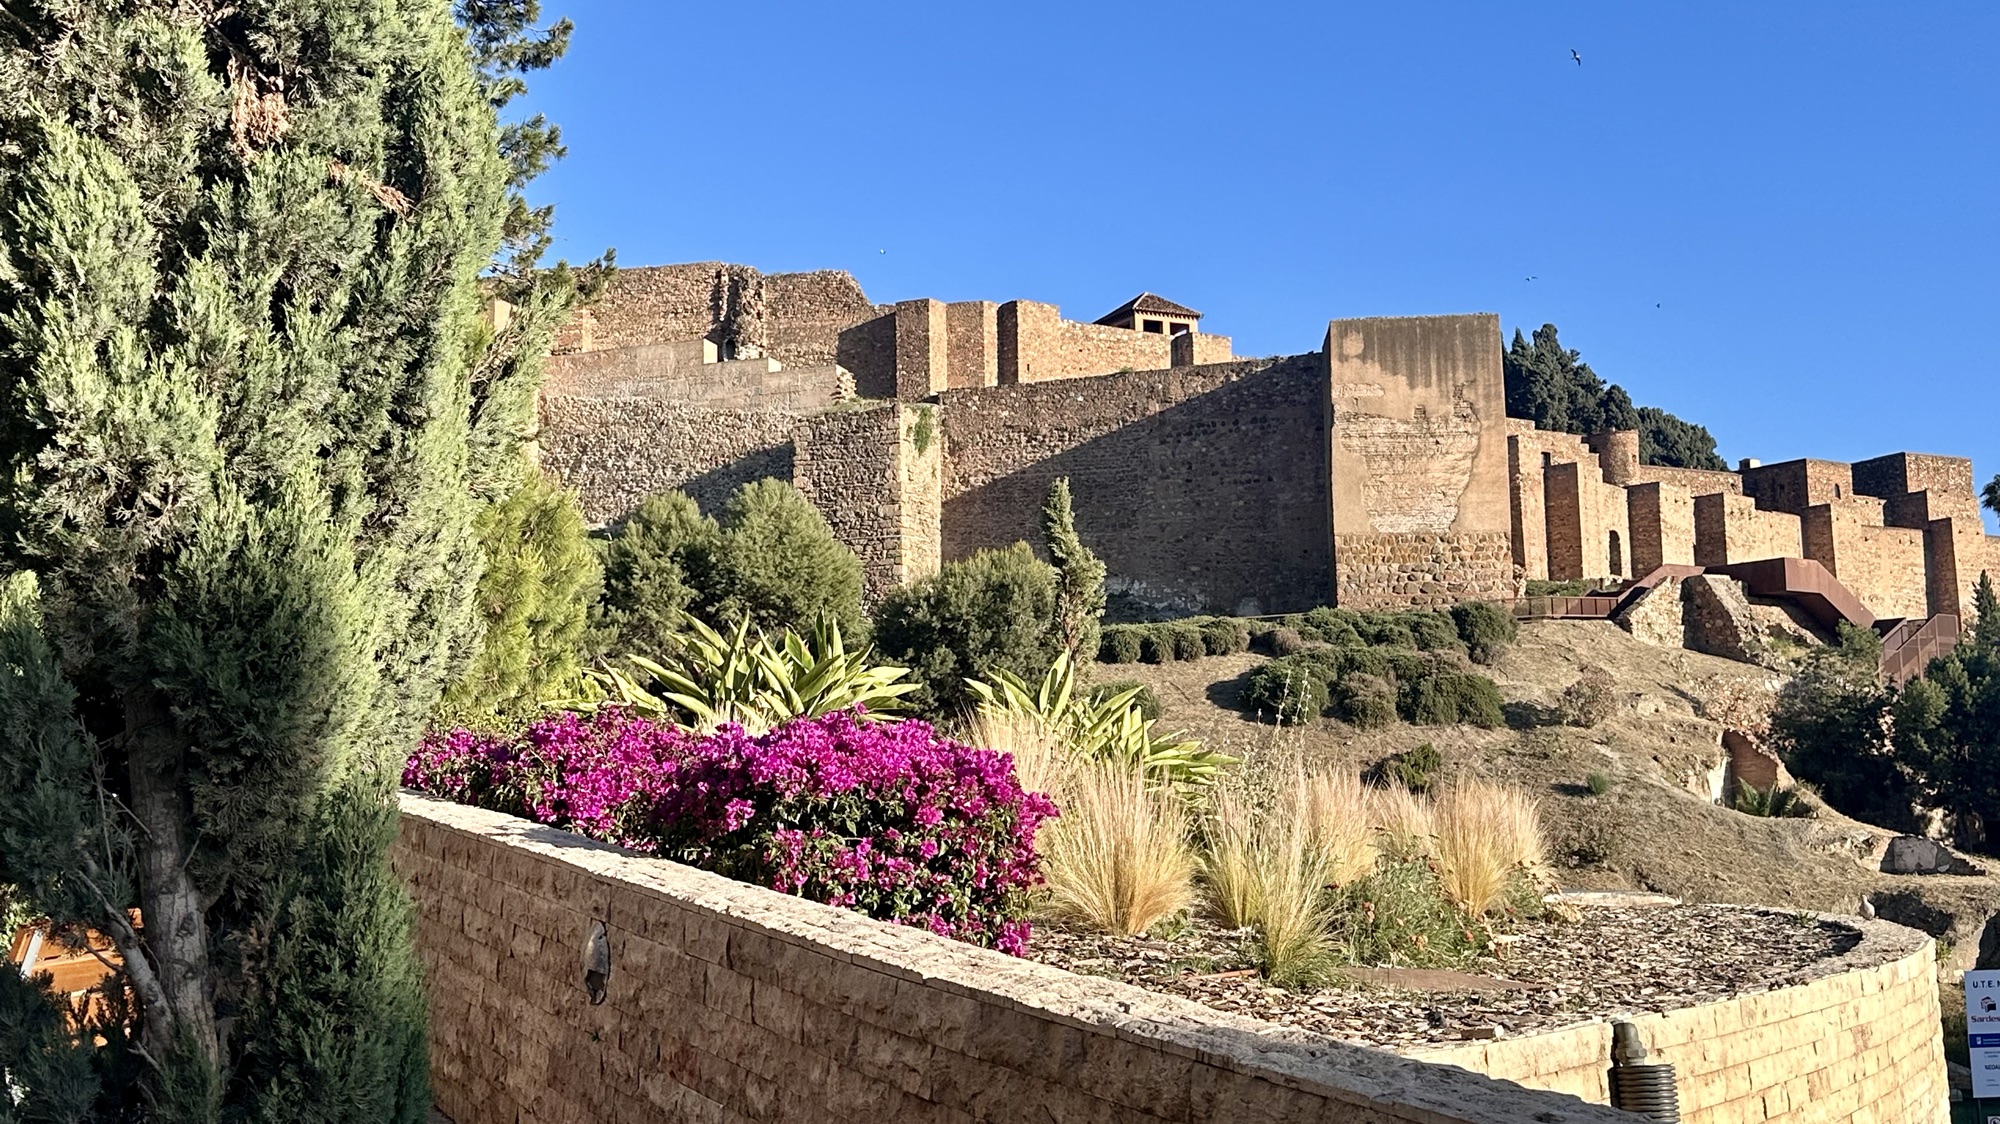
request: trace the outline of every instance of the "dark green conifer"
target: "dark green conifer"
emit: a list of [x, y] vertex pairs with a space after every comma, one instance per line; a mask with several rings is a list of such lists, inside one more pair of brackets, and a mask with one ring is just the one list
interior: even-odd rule
[[1098, 653], [1101, 622], [1106, 606], [1104, 583], [1107, 568], [1082, 541], [1075, 527], [1069, 479], [1061, 476], [1053, 482], [1042, 511], [1043, 540], [1056, 573], [1054, 633], [1079, 667], [1088, 669]]
[[[471, 54], [447, 0], [249, 0], [222, 8], [149, 2], [11, 7], [0, 28], [0, 601], [0, 876], [56, 921], [97, 926], [117, 940], [137, 1002], [135, 1040], [149, 1117], [174, 1121], [418, 1121], [427, 1109], [421, 992], [412, 955], [408, 899], [387, 866], [398, 767], [445, 686], [462, 673], [477, 647], [478, 503], [513, 491], [532, 378], [522, 350], [480, 343], [481, 272], [520, 223], [494, 113], [508, 57]], [[107, 1048], [97, 1052], [100, 1106], [125, 1094]], [[143, 936], [124, 922], [131, 906], [144, 909]]]

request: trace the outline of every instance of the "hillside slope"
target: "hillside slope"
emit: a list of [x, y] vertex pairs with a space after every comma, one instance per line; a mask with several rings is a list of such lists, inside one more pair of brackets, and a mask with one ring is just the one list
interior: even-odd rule
[[[1717, 806], [1725, 760], [1718, 718], [1737, 699], [1776, 689], [1773, 672], [1733, 661], [1641, 643], [1608, 622], [1552, 621], [1524, 625], [1519, 641], [1488, 671], [1508, 704], [1510, 729], [1394, 726], [1363, 732], [1333, 721], [1281, 730], [1248, 719], [1234, 708], [1248, 672], [1265, 658], [1249, 654], [1162, 665], [1099, 666], [1099, 680], [1133, 679], [1151, 686], [1162, 701], [1163, 728], [1180, 728], [1245, 759], [1252, 773], [1282, 771], [1299, 759], [1360, 771], [1423, 742], [1433, 744], [1445, 761], [1443, 777], [1467, 773], [1520, 784], [1539, 797], [1556, 872], [1569, 889], [1648, 889], [1691, 901], [1777, 905], [1853, 914], [1868, 895], [1883, 916], [1923, 928], [1952, 946], [1941, 951], [1953, 966], [1970, 967], [1986, 922], [2000, 912], [2000, 878], [1889, 876], [1877, 869], [1889, 833], [1822, 808], [1810, 819], [1764, 819]], [[1554, 703], [1585, 666], [1602, 667], [1614, 677], [1618, 704], [1614, 716], [1592, 730], [1552, 725]], [[1601, 773], [1611, 786], [1601, 795], [1591, 795], [1588, 778]]]

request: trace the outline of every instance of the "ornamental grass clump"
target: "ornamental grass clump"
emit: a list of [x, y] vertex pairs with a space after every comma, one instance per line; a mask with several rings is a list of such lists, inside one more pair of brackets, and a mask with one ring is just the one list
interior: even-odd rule
[[1022, 789], [1007, 756], [944, 739], [924, 722], [864, 722], [848, 711], [796, 719], [758, 736], [731, 724], [700, 737], [608, 707], [589, 717], [564, 712], [541, 719], [517, 739], [486, 738], [459, 731], [431, 735], [407, 764], [403, 783], [433, 794], [527, 817], [771, 888], [1016, 954], [1026, 949], [1028, 891], [1039, 883], [1035, 834], [1056, 809], [1047, 796]]
[[1044, 829], [1039, 839], [1051, 915], [1109, 933], [1132, 936], [1185, 909], [1193, 897], [1194, 858], [1187, 844], [1184, 804], [1170, 792], [1148, 784], [1141, 772], [1119, 764], [1092, 761], [1078, 766], [1061, 791], [1063, 814]]
[[1544, 855], [1535, 802], [1517, 789], [1467, 778], [1447, 787], [1434, 804], [1435, 863], [1439, 879], [1447, 894], [1469, 918], [1480, 918], [1504, 904], [1510, 885], [1523, 876], [1532, 877], [1542, 866]]

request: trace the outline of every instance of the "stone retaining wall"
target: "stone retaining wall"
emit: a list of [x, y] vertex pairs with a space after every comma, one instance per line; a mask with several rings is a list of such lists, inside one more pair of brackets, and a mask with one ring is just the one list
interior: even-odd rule
[[[414, 891], [431, 1013], [432, 1084], [438, 1106], [459, 1124], [606, 1124], [610, 1122], [1107, 1122], [1339, 1121], [1343, 1124], [1628, 1124], [1633, 1118], [1574, 1098], [1276, 1028], [1106, 980], [1087, 978], [616, 849], [519, 819], [406, 794], [396, 863]], [[580, 951], [592, 922], [605, 923], [613, 966], [604, 1003], [591, 1006], [582, 987]]]
[[[1918, 932], [1885, 922], [1830, 918], [1862, 930], [1862, 943], [1809, 982], [1677, 1011], [1631, 1016], [1655, 1061], [1675, 1064], [1683, 1124], [1831, 1124], [1845, 1120], [1873, 1124], [1942, 1124], [1948, 1117], [1948, 1094], [1940, 1034], [1934, 943]], [[1608, 1100], [1606, 1063], [1611, 1043], [1611, 1024], [1599, 1021], [1543, 1034], [1410, 1053], [1538, 1088], [1569, 1093], [1600, 1103]]]

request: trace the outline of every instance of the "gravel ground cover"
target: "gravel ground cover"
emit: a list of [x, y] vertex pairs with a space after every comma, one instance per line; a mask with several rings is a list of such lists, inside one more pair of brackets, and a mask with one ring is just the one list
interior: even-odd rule
[[1269, 987], [1256, 974], [1249, 936], [1197, 918], [1162, 936], [1114, 937], [1038, 923], [1028, 956], [1079, 973], [1118, 979], [1147, 989], [1190, 998], [1217, 1009], [1321, 1033], [1350, 1043], [1395, 1048], [1532, 1033], [1613, 1014], [1666, 1011], [1803, 982], [1822, 974], [1817, 966], [1855, 947], [1859, 933], [1810, 914], [1734, 906], [1686, 905], [1643, 908], [1587, 907], [1577, 921], [1526, 922], [1484, 958], [1456, 972], [1355, 968], [1338, 987], [1300, 993]]

